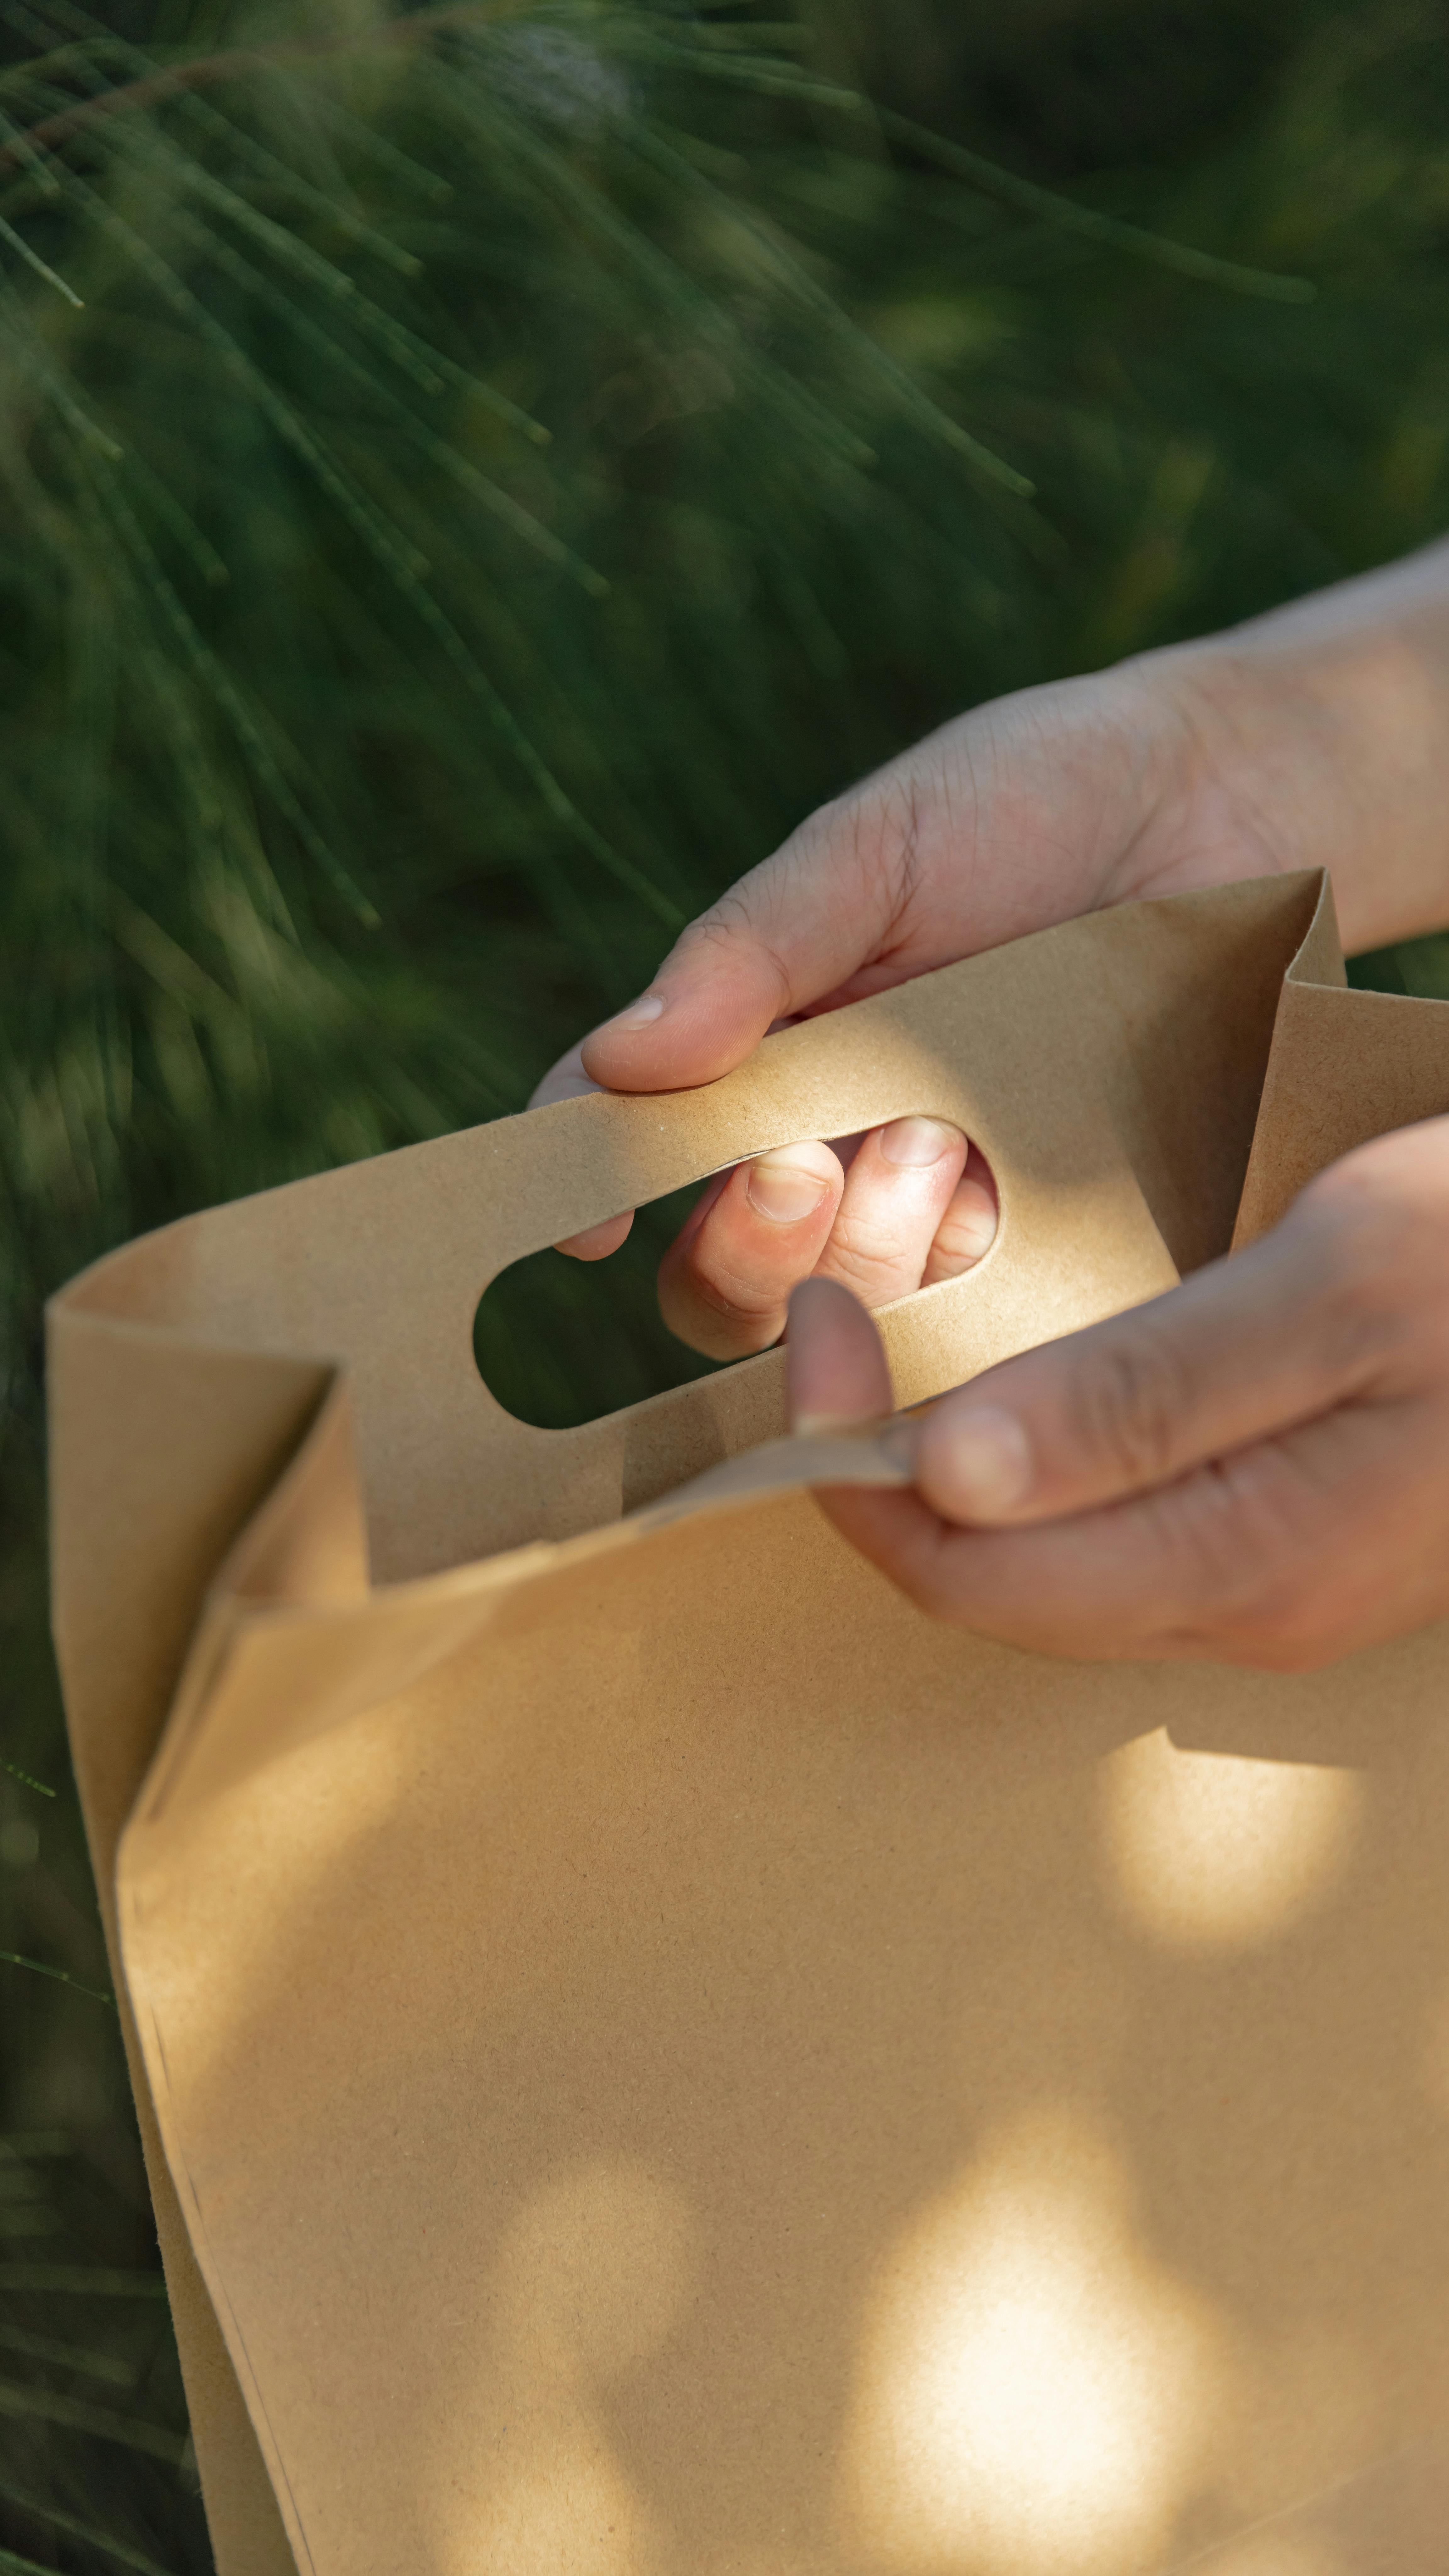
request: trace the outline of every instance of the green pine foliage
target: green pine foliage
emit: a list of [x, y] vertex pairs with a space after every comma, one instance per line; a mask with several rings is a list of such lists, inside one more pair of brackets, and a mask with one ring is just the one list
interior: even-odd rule
[[[1011, 14], [931, 0], [796, 8], [495, 0], [405, 9], [385, 0], [2, 0], [0, 42], [0, 1606], [5, 1632], [0, 1945], [57, 1976], [6, 1966], [0, 2197], [0, 2537], [16, 2564], [193, 2572], [208, 2564], [96, 1928], [43, 1639], [37, 1318], [46, 1290], [112, 1243], [194, 1206], [511, 1110], [579, 1029], [639, 988], [675, 929], [820, 799], [964, 703], [1244, 615], [1437, 535], [1449, 495], [1444, 11], [1375, 0], [1341, 16], [1305, 0], [1270, 14], [1238, 0], [1034, 0]], [[499, 1391], [541, 1420], [603, 1409], [680, 1373], [647, 1309], [648, 1238], [602, 1274], [553, 1265], [485, 1309], [479, 1349]], [[1369, 967], [1413, 990], [1449, 990], [1444, 948], [1431, 941]]]

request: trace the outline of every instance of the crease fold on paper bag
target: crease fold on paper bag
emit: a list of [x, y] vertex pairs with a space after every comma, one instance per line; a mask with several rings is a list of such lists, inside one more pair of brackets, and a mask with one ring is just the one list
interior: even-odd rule
[[809, 1500], [812, 1483], [901, 1480], [875, 1434], [787, 1439], [778, 1351], [568, 1433], [513, 1421], [476, 1375], [471, 1321], [489, 1279], [543, 1244], [775, 1144], [926, 1113], [970, 1132], [996, 1173], [1002, 1222], [986, 1262], [881, 1314], [897, 1401], [912, 1406], [1009, 1354], [1150, 1297], [1272, 1224], [1311, 1174], [1364, 1137], [1449, 1108], [1446, 1006], [1347, 991], [1325, 879], [1300, 874], [1091, 915], [775, 1036], [737, 1073], [692, 1094], [577, 1099], [207, 1212], [108, 1257], [51, 1305], [55, 1632], [220, 2576], [454, 2576], [966, 2576], [1279, 2573], [1257, 2535], [1286, 2532], [1296, 2576], [1367, 2576], [1392, 2530], [1395, 2576], [1438, 2576], [1445, 2525], [1430, 2463], [1449, 2411], [1447, 1640], [1435, 1631], [1313, 1677], [1050, 1663], [929, 1624], [846, 1549]]

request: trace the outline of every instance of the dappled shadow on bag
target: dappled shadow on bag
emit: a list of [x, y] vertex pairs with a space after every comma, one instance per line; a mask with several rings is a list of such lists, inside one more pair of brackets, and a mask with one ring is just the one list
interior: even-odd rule
[[[1304, 880], [1100, 916], [774, 1040], [728, 1082], [665, 1102], [585, 1101], [208, 1218], [80, 1284], [56, 1319], [60, 1628], [72, 1722], [135, 2028], [137, 2083], [163, 2188], [179, 2195], [167, 2262], [197, 2385], [221, 2350], [234, 2379], [195, 2411], [203, 2476], [274, 2498], [298, 2567], [346, 2576], [406, 2566], [544, 2576], [1099, 2576], [1175, 2566], [1432, 2435], [1449, 2417], [1449, 1959], [1447, 1641], [1436, 1631], [1311, 1678], [1047, 1662], [932, 1625], [849, 1552], [799, 1488], [813, 1476], [898, 1474], [876, 1450], [780, 1442], [774, 1356], [573, 1433], [509, 1424], [477, 1384], [468, 1341], [480, 1270], [789, 1133], [837, 1132], [926, 1102], [984, 1140], [1002, 1189], [1003, 1231], [990, 1264], [885, 1315], [898, 1394], [914, 1399], [1025, 1343], [1148, 1295], [1228, 1241], [1262, 1091], [1242, 1224], [1366, 1097], [1406, 1115], [1449, 1104], [1449, 1048], [1435, 1004], [1361, 1030]], [[1339, 1009], [1362, 1063], [1296, 1113], [1294, 1050], [1328, 1064]], [[263, 2565], [235, 2503], [211, 2510], [222, 2573]]]
[[[504, 2567], [627, 2570], [813, 2566], [1112, 2571], [1213, 2537], [1377, 2454], [1389, 2406], [1399, 2435], [1433, 2426], [1449, 2392], [1425, 2361], [1442, 2343], [1444, 2102], [1429, 2077], [1449, 2008], [1449, 1949], [1436, 1890], [1447, 1778], [1438, 1639], [1291, 1690], [1332, 1718], [1370, 1688], [1392, 1704], [1373, 1766], [1355, 1772], [1172, 1753], [1155, 1721], [1219, 1695], [1219, 1675], [1057, 1670], [923, 1625], [795, 1499], [754, 1518], [685, 1524], [623, 1557], [591, 1598], [555, 1577], [497, 1630], [348, 1730], [344, 1799], [330, 1735], [204, 1805], [180, 1842], [137, 1834], [133, 1971], [164, 1998], [168, 2058], [189, 2070], [174, 2132], [217, 2276], [246, 2296], [246, 2350], [318, 2565], [462, 2565], [487, 2544]], [[1380, 2185], [1389, 2122], [1395, 2188]]]

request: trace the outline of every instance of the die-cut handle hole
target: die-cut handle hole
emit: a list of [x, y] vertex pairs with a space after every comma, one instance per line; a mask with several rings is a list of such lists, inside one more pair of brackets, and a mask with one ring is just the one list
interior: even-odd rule
[[518, 1420], [546, 1429], [571, 1429], [738, 1362], [714, 1362], [690, 1350], [669, 1331], [659, 1313], [655, 1285], [659, 1262], [693, 1206], [701, 1185], [696, 1181], [639, 1209], [625, 1244], [601, 1262], [583, 1263], [548, 1248], [514, 1263], [490, 1284], [476, 1311], [473, 1348], [480, 1375], [499, 1404]]
[[[474, 1321], [474, 1354], [480, 1374], [496, 1400], [514, 1419], [548, 1430], [574, 1429], [740, 1362], [704, 1358], [674, 1336], [659, 1312], [656, 1283], [660, 1261], [697, 1202], [702, 1184], [696, 1181], [639, 1208], [625, 1244], [599, 1261], [582, 1262], [549, 1249], [527, 1256], [500, 1274], [481, 1298]], [[972, 1185], [983, 1183], [994, 1196], [990, 1173], [974, 1148], [959, 1185], [969, 1197]], [[862, 1137], [834, 1139], [834, 1149], [849, 1172]], [[857, 1200], [854, 1217], [859, 1228], [864, 1212]], [[936, 1237], [938, 1253], [949, 1237], [945, 1231]]]

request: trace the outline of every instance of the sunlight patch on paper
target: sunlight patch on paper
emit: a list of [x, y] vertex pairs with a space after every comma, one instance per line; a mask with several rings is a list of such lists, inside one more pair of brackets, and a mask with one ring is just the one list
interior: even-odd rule
[[506, 2473], [460, 2539], [462, 2546], [450, 2561], [449, 2576], [478, 2576], [481, 2570], [497, 2570], [497, 2576], [630, 2576], [657, 2561], [659, 2536], [652, 2519], [599, 2436], [582, 2426], [557, 2423], [533, 2427], [524, 2461]]
[[594, 2160], [543, 2180], [517, 2211], [498, 2251], [488, 2305], [492, 2317], [471, 2399], [455, 2392], [440, 2431], [438, 2474], [432, 2497], [431, 2563], [446, 2576], [645, 2576], [668, 2556], [661, 2527], [613, 2439], [601, 2390], [651, 2357], [668, 2338], [697, 2273], [697, 2230], [684, 2197], [630, 2158]]
[[991, 2576], [1111, 2576], [1166, 2546], [1223, 2404], [1220, 2338], [1203, 2304], [1133, 2244], [1124, 2173], [1108, 2145], [1087, 2122], [1060, 2113], [1023, 2122], [1000, 2136], [959, 2188], [915, 2221], [879, 2281], [869, 2314], [842, 2475], [840, 2507], [851, 2539], [892, 2569]]
[[1160, 1731], [1127, 1744], [1103, 1766], [1101, 1825], [1112, 1893], [1123, 1910], [1154, 1937], [1178, 1947], [1229, 1946], [1265, 1938], [1293, 1924], [1334, 1883], [1351, 1853], [1362, 1814], [1363, 1790], [1358, 1775], [1339, 1769], [1180, 1749]]

